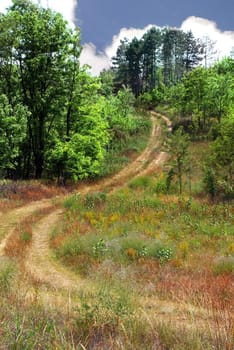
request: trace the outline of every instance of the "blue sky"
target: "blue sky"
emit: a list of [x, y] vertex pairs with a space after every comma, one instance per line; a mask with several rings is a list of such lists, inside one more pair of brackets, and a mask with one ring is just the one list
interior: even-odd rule
[[[42, 6], [48, 6], [57, 11], [61, 12], [71, 25], [77, 24], [81, 29], [81, 34], [83, 49], [80, 59], [81, 64], [89, 64], [91, 74], [96, 75], [103, 69], [110, 67], [111, 59], [115, 54], [120, 41], [126, 37], [130, 40], [135, 36], [139, 38], [152, 26], [156, 26], [160, 27], [167, 26], [179, 28], [185, 31], [192, 30], [195, 37], [208, 37], [215, 43], [215, 47], [217, 51], [217, 59], [227, 56], [234, 47], [234, 22], [233, 18], [234, 10], [234, 0], [161, 0], [82, 0], [33, 0], [35, 3], [40, 2]], [[11, 5], [11, 0], [0, 0], [0, 11]]]
[[198, 0], [194, 1], [184, 0], [165, 0], [161, 1], [157, 0], [120, 0], [116, 1], [112, 0], [79, 0], [78, 6], [76, 12], [77, 21], [82, 30], [82, 39], [83, 43], [92, 42], [98, 49], [102, 49], [111, 42], [113, 35], [117, 34], [121, 28], [126, 27], [142, 28], [150, 24], [156, 24], [159, 26], [172, 26], [179, 27], [184, 20], [190, 16], [201, 17], [215, 22], [220, 30], [234, 30], [234, 22], [233, 18], [234, 8], [234, 0]]

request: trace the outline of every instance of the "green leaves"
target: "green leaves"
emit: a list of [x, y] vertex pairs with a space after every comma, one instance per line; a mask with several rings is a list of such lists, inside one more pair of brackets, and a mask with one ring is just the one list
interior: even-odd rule
[[[172, 160], [172, 169], [173, 175], [177, 175], [179, 182], [179, 189], [180, 195], [182, 192], [182, 176], [190, 171], [190, 162], [188, 149], [189, 145], [189, 139], [188, 135], [184, 134], [181, 126], [179, 129], [175, 131], [175, 133], [171, 135], [166, 144], [166, 150], [168, 150], [171, 156]], [[170, 173], [170, 176], [172, 176], [172, 173]]]
[[13, 106], [10, 105], [8, 100], [5, 95], [0, 95], [0, 163], [1, 175], [4, 176], [8, 175], [11, 170], [14, 170], [17, 163], [17, 158], [19, 157], [22, 144], [25, 139], [26, 135], [26, 120], [29, 114], [29, 113], [25, 107], [18, 103]]
[[234, 115], [232, 114], [221, 121], [220, 134], [217, 138], [213, 143], [211, 149], [211, 163], [218, 180], [218, 186], [224, 193], [229, 194], [234, 194]]

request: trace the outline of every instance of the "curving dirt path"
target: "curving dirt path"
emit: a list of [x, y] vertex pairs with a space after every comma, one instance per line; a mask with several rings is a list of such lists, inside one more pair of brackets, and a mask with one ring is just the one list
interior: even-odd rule
[[[20, 291], [26, 300], [33, 300], [38, 299], [48, 308], [58, 308], [67, 315], [77, 311], [77, 305], [79, 305], [79, 295], [77, 292], [87, 293], [86, 296], [93, 291], [95, 286], [76, 275], [64, 267], [53, 258], [49, 245], [51, 232], [62, 224], [63, 216], [63, 210], [55, 207], [53, 198], [40, 201], [34, 202], [23, 207], [12, 210], [5, 214], [0, 214], [0, 258], [5, 255], [4, 249], [13, 232], [15, 227], [23, 220], [39, 210], [48, 208], [48, 214], [50, 208], [54, 207], [54, 210], [40, 220], [34, 225], [31, 245], [24, 258], [23, 265], [25, 276], [19, 285]], [[171, 130], [171, 123], [169, 119], [153, 111], [151, 114], [152, 125], [152, 129], [148, 144], [146, 148], [138, 158], [117, 174], [110, 178], [104, 180], [97, 184], [82, 187], [79, 192], [83, 194], [93, 191], [103, 191], [112, 192], [123, 186], [126, 182], [134, 177], [151, 173], [158, 170], [165, 162], [168, 158], [167, 153], [160, 151], [162, 135], [162, 129], [158, 121], [159, 118], [164, 120], [169, 131]], [[197, 308], [185, 303], [173, 302], [159, 299], [153, 295], [147, 298], [139, 298], [140, 308], [138, 311], [141, 318], [147, 323], [154, 324], [154, 318], [157, 322], [162, 321], [171, 323], [172, 321], [183, 328], [192, 329], [198, 324], [200, 328], [206, 329], [208, 324], [212, 326], [212, 319], [204, 309]], [[56, 202], [62, 202], [65, 196], [56, 199]]]
[[37, 201], [16, 209], [12, 210], [11, 211], [4, 214], [1, 213], [1, 217], [0, 235], [0, 239], [2, 239], [0, 243], [0, 256], [4, 256], [4, 249], [6, 245], [7, 240], [9, 239], [15, 227], [23, 220], [29, 216], [33, 213], [39, 210], [48, 208], [52, 206], [51, 200], [46, 199], [46, 200]]
[[[37, 223], [33, 228], [32, 242], [29, 250], [24, 259], [24, 266], [26, 274], [33, 280], [50, 287], [56, 290], [60, 289], [64, 290], [75, 291], [82, 286], [82, 280], [76, 275], [64, 268], [57, 262], [53, 259], [52, 254], [49, 248], [50, 235], [53, 229], [62, 222], [63, 210], [59, 209], [46, 216]], [[158, 152], [161, 142], [161, 127], [158, 121], [159, 115], [152, 112], [151, 116], [152, 124], [152, 129], [148, 144], [146, 148], [138, 158], [118, 173], [112, 177], [104, 180], [97, 184], [83, 187], [80, 191], [81, 195], [93, 191], [103, 190], [110, 192], [119, 188], [133, 177], [145, 174], [154, 170], [164, 163], [168, 155], [164, 152]], [[21, 208], [10, 211], [1, 221], [0, 238], [5, 236], [0, 245], [0, 255], [4, 255], [4, 248], [8, 239], [10, 239], [13, 229], [20, 221], [39, 209], [48, 208], [52, 205], [52, 200], [45, 200], [30, 204]], [[170, 121], [165, 116], [163, 118], [170, 129]]]

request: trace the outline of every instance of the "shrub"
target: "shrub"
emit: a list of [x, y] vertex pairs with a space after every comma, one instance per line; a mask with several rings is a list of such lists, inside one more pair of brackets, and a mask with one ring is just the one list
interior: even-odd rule
[[163, 178], [165, 177], [159, 177], [161, 178], [157, 179], [154, 185], [154, 192], [160, 194], [164, 194], [168, 192], [168, 188], [167, 179]]
[[146, 176], [140, 176], [135, 178], [129, 183], [129, 187], [133, 189], [138, 189], [136, 188], [143, 189], [150, 187], [152, 185], [152, 181], [150, 177]]
[[81, 251], [81, 244], [79, 239], [74, 237], [67, 237], [63, 242], [61, 246], [57, 251], [57, 256], [62, 257], [74, 256], [78, 255]]
[[84, 206], [88, 209], [95, 209], [93, 208], [98, 207], [106, 202], [106, 193], [102, 192], [93, 192], [86, 194], [86, 195], [84, 199]]

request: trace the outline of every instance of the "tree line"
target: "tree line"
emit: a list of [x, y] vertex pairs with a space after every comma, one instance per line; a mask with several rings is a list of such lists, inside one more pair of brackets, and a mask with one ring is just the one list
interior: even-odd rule
[[0, 143], [0, 177], [13, 179], [26, 178], [56, 177], [60, 179], [71, 179], [76, 180], [100, 174], [107, 149], [122, 132], [126, 135], [139, 131], [138, 119], [133, 117], [132, 108], [132, 93], [126, 89], [114, 95], [106, 90], [100, 79], [90, 76], [85, 69], [80, 67], [79, 58], [81, 50], [79, 29], [71, 29], [61, 15], [49, 9], [45, 9], [29, 0], [13, 0], [13, 4], [5, 14], [0, 14]]
[[[202, 138], [209, 139], [213, 144], [206, 164], [205, 181], [208, 191], [213, 195], [218, 192], [234, 193], [234, 163], [233, 126], [234, 120], [234, 61], [231, 56], [209, 67], [206, 63], [202, 68], [201, 62], [207, 63], [208, 58], [212, 55], [212, 44], [206, 40], [204, 44], [193, 37], [192, 33], [170, 28], [152, 28], [140, 39], [135, 38], [130, 42], [126, 40], [122, 41], [113, 60], [113, 67], [108, 71], [103, 71], [98, 78], [90, 76], [84, 67], [80, 67], [79, 60], [81, 49], [79, 29], [71, 29], [60, 14], [35, 4], [29, 0], [13, 0], [13, 4], [4, 15], [0, 13], [0, 177], [13, 179], [51, 177], [76, 180], [101, 174], [107, 153], [119, 140], [123, 140], [149, 126], [144, 120], [135, 116], [134, 107], [149, 109], [155, 108], [170, 114], [173, 120], [174, 135], [171, 144], [183, 146], [184, 159], [188, 159], [186, 131], [193, 139]], [[183, 156], [174, 168], [180, 180], [180, 191], [182, 191], [182, 171], [188, 173], [188, 166], [183, 164]], [[176, 146], [167, 148], [176, 152]], [[178, 147], [178, 155], [182, 151]]]
[[169, 146], [172, 141], [173, 147], [168, 147], [170, 153], [174, 155], [176, 162], [172, 163], [174, 167], [169, 174], [169, 181], [173, 174], [178, 176], [180, 184], [180, 193], [182, 186], [182, 177], [185, 176], [189, 177], [192, 169], [188, 154], [189, 139], [195, 142], [202, 140], [207, 142], [211, 145], [207, 151], [206, 160], [203, 166], [205, 188], [213, 198], [221, 195], [230, 196], [234, 196], [234, 83], [234, 60], [231, 56], [223, 59], [210, 67], [203, 67], [199, 66], [194, 68], [183, 76], [176, 84], [168, 86], [162, 84], [157, 88], [143, 94], [138, 97], [138, 103], [145, 108], [155, 108], [164, 113], [168, 114], [172, 120], [173, 124], [173, 131], [171, 137], [169, 134]]
[[[204, 167], [204, 186], [213, 198], [217, 194], [234, 195], [234, 132], [234, 60], [232, 55], [214, 63], [213, 58], [215, 54], [214, 45], [207, 37], [203, 41], [194, 38], [191, 32], [186, 33], [180, 30], [169, 28], [160, 29], [152, 28], [140, 39], [135, 38], [131, 41], [125, 40], [121, 41], [109, 73], [112, 77], [113, 90], [117, 91], [124, 86], [129, 87], [137, 99], [137, 105], [145, 109], [157, 109], [169, 115], [173, 121], [173, 133], [168, 139], [166, 148], [173, 156], [172, 167], [168, 174], [167, 183], [168, 187], [173, 177], [177, 176], [179, 183], [179, 190], [182, 194], [182, 180], [184, 176], [189, 177], [192, 169], [189, 159], [189, 139], [198, 140], [202, 139], [210, 142], [210, 147]], [[103, 76], [107, 76], [107, 72], [103, 72]], [[212, 65], [208, 64], [210, 59]]]
[[161, 29], [153, 27], [143, 35], [140, 39], [134, 38], [132, 41], [122, 40], [117, 50], [116, 56], [113, 57], [112, 68], [114, 75], [114, 85], [117, 90], [123, 86], [129, 86], [136, 97], [157, 87], [162, 83], [168, 86], [172, 84], [176, 84], [187, 73], [197, 66], [204, 59], [207, 53], [208, 44], [204, 41], [203, 43], [200, 39], [195, 39], [191, 31], [187, 32], [178, 29], [166, 28]]

